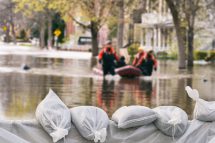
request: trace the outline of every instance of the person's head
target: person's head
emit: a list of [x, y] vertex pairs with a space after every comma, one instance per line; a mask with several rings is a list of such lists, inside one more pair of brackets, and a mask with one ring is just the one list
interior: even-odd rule
[[105, 42], [106, 47], [107, 46], [111, 46], [112, 44], [113, 43], [109, 40]]
[[120, 61], [125, 61], [125, 57], [123, 56], [121, 56], [120, 59]]
[[112, 46], [112, 42], [108, 40], [109, 41], [106, 41], [105, 45], [107, 53], [108, 52], [112, 52], [112, 48], [111, 50]]
[[139, 47], [138, 50], [139, 54], [141, 52], [143, 52], [143, 47]]
[[154, 50], [149, 50], [147, 53], [147, 57], [148, 59], [152, 58], [153, 54], [154, 54], [153, 51]]
[[149, 50], [148, 53], [148, 54], [152, 55], [150, 54], [153, 54], [153, 50]]

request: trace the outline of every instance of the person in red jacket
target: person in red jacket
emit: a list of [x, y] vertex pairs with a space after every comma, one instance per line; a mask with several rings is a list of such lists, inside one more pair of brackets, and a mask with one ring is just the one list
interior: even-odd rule
[[149, 50], [147, 53], [146, 59], [144, 60], [141, 67], [142, 67], [142, 69], [143, 75], [150, 76], [151, 76], [154, 68], [155, 72], [157, 69], [157, 61], [154, 55], [154, 54], [153, 50]]
[[147, 53], [143, 50], [144, 49], [140, 47], [138, 50], [138, 52], [135, 57], [132, 63], [133, 66], [137, 67], [141, 66], [141, 65], [143, 61], [146, 57]]
[[133, 62], [133, 66], [134, 66], [138, 68], [142, 71], [142, 74], [147, 76], [151, 76], [153, 69], [156, 71], [157, 69], [157, 61], [155, 57], [154, 58], [153, 50], [151, 50], [147, 52], [146, 52], [141, 48], [140, 47], [137, 55], [136, 55], [134, 60]]
[[104, 47], [101, 51], [98, 56], [99, 63], [102, 64], [103, 74], [103, 76], [105, 76], [110, 73], [111, 75], [115, 75], [115, 61], [117, 61], [118, 63], [119, 59], [117, 55], [116, 56], [116, 51], [115, 53], [113, 46], [112, 48], [112, 43], [113, 42], [110, 41], [106, 42], [106, 43]]

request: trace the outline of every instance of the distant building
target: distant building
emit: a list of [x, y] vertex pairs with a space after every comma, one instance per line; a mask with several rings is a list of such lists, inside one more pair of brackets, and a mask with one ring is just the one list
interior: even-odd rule
[[141, 23], [136, 23], [135, 25], [134, 36], [134, 40], [140, 42], [142, 46], [146, 49], [152, 49], [156, 52], [161, 51], [165, 51], [169, 49], [170, 48], [170, 44], [173, 40], [174, 38], [173, 34], [174, 30], [174, 25], [173, 23], [171, 14], [169, 10], [165, 1], [166, 0], [158, 0], [155, 2], [150, 1], [152, 0], [147, 0], [146, 7], [146, 12], [141, 15]]
[[200, 48], [199, 49], [199, 50], [206, 51], [215, 51], [215, 39], [213, 39], [212, 42], [208, 43]]
[[70, 20], [67, 20], [66, 25], [66, 33], [65, 31], [66, 35], [67, 36], [69, 37], [75, 33], [75, 27], [73, 22], [72, 19], [68, 19]]

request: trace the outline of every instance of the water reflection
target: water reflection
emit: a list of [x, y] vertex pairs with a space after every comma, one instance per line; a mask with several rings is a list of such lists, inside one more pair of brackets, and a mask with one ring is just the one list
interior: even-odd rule
[[[59, 96], [68, 107], [73, 107], [83, 105], [91, 105], [100, 107], [106, 111], [110, 117], [116, 109], [122, 106], [129, 105], [142, 105], [152, 108], [163, 105], [172, 105], [177, 106], [183, 109], [188, 113], [191, 119], [195, 102], [190, 99], [185, 92], [184, 87], [188, 85], [198, 89], [202, 98], [206, 100], [215, 100], [215, 96], [213, 96], [215, 92], [215, 65], [198, 66], [196, 65], [193, 70], [177, 70], [177, 61], [160, 61], [158, 72], [150, 78], [144, 78], [146, 77], [132, 79], [122, 78], [112, 78], [104, 80], [100, 77], [92, 74], [92, 67], [97, 64], [96, 59], [81, 59], [83, 60], [72, 59], [46, 58], [16, 55], [5, 55], [0, 57], [0, 70], [0, 117], [13, 119], [14, 118], [25, 119], [34, 118], [35, 109], [40, 101], [45, 97], [48, 92], [49, 88], [52, 88]], [[30, 71], [24, 72], [21, 71], [20, 66], [22, 63], [26, 63], [32, 67]]]
[[134, 104], [142, 105], [150, 107], [152, 107], [151, 101], [153, 97], [156, 97], [151, 93], [154, 93], [155, 92], [152, 86], [152, 81], [145, 81], [138, 78], [134, 79], [124, 79], [122, 78], [119, 82], [119, 86], [121, 86], [122, 96], [124, 97], [122, 101], [122, 104], [127, 105], [136, 105]]
[[115, 89], [115, 81], [113, 80], [110, 81], [106, 80], [102, 80], [104, 81], [98, 83], [100, 84], [99, 87], [97, 89], [96, 95], [97, 99], [97, 103], [98, 107], [100, 107], [104, 110], [110, 115], [111, 114], [113, 110], [115, 110], [117, 103], [115, 103], [119, 100], [116, 100], [117, 96]]
[[[42, 86], [41, 83], [42, 83], [46, 83], [46, 78], [37, 76], [32, 79], [25, 75], [20, 74], [16, 74], [12, 73], [14, 74], [1, 74], [0, 79], [0, 88], [1, 106], [2, 112], [3, 112], [1, 116], [5, 117], [14, 118], [25, 118], [27, 115], [29, 119], [34, 117], [35, 108], [37, 105], [42, 99], [44, 97], [42, 93], [48, 91], [46, 90], [47, 86]], [[40, 83], [40, 84], [37, 85], [37, 83]]]

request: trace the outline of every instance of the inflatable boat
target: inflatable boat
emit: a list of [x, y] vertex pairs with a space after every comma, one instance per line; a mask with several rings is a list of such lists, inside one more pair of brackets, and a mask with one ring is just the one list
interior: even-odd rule
[[[142, 75], [142, 73], [140, 69], [130, 65], [128, 65], [123, 67], [117, 68], [115, 70], [116, 74], [117, 74], [122, 77], [127, 77], [132, 78], [137, 77]], [[95, 74], [103, 76], [103, 72], [101, 68], [99, 68], [95, 67], [94, 69], [93, 67], [93, 71]]]

